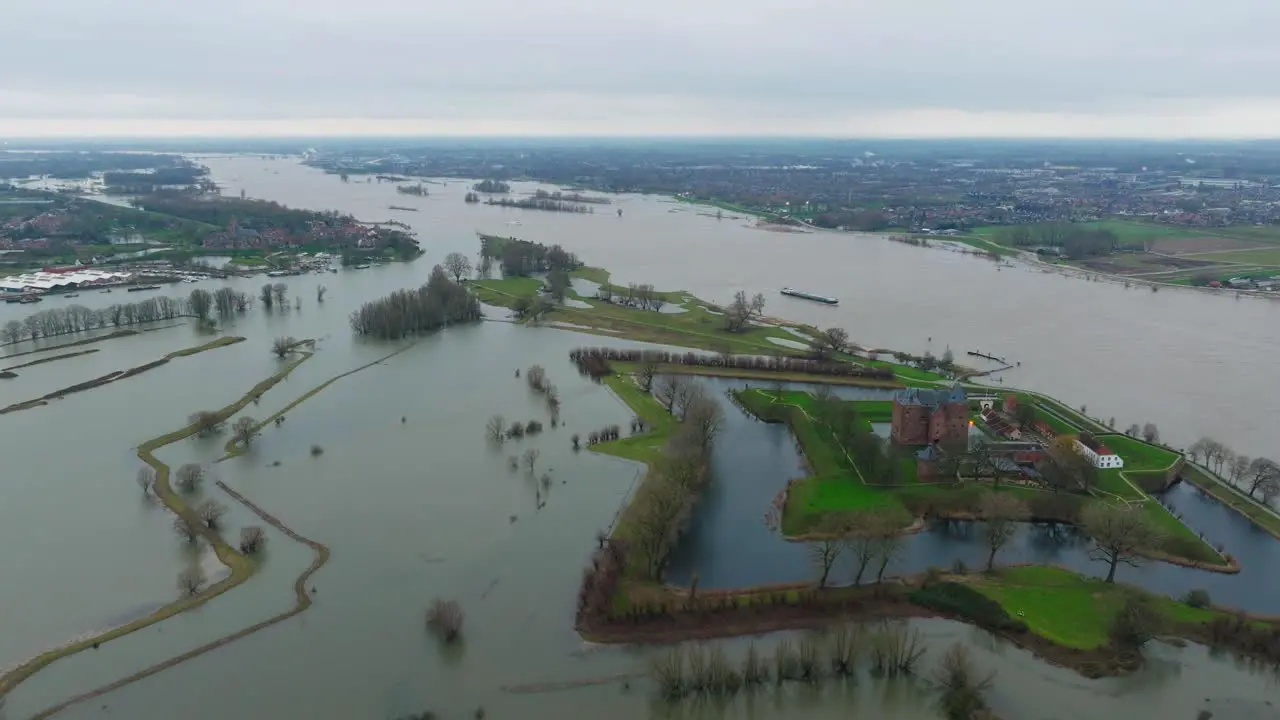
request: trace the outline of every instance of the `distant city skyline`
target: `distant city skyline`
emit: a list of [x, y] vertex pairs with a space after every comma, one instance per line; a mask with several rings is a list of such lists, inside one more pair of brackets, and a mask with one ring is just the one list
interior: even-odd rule
[[1280, 136], [1280, 54], [1268, 34], [1280, 19], [1280, 5], [1242, 0], [1172, 4], [1150, 0], [1089, 0], [1057, 5], [1010, 0], [956, 3], [939, 0], [647, 0], [642, 3], [598, 3], [585, 0], [491, 1], [482, 5], [378, 0], [232, 0], [199, 6], [172, 0], [6, 0], [2, 35], [10, 62], [0, 77], [0, 137], [437, 135], [442, 136], [694, 136], [1239, 138]]

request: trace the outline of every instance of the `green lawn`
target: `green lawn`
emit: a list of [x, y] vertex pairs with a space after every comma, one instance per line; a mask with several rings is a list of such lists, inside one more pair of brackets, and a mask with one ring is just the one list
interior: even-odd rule
[[1171, 450], [1146, 443], [1139, 439], [1116, 433], [1118, 434], [1099, 434], [1095, 436], [1124, 460], [1126, 470], [1148, 470], [1169, 468], [1180, 458], [1179, 454]]
[[645, 433], [626, 437], [593, 446], [592, 450], [600, 453], [633, 460], [648, 464], [658, 459], [671, 432], [677, 424], [673, 416], [649, 393], [643, 391], [631, 376], [618, 374], [606, 377], [602, 381], [638, 416], [644, 421], [648, 429]]
[[[1000, 570], [995, 576], [981, 578], [974, 581], [974, 588], [999, 603], [1012, 616], [1025, 622], [1033, 632], [1064, 646], [1085, 650], [1096, 649], [1108, 643], [1108, 629], [1110, 622], [1123, 605], [1126, 592], [1141, 592], [1050, 566], [1028, 566]], [[1150, 595], [1154, 606], [1167, 620], [1180, 623], [1201, 623], [1210, 621], [1221, 614], [1213, 610], [1197, 609], [1165, 597]]]
[[1276, 266], [1280, 266], [1280, 248], [1262, 248], [1253, 250], [1227, 251], [1189, 254], [1190, 257], [1196, 260], [1227, 263], [1250, 264], [1262, 266], [1271, 266], [1273, 271]]

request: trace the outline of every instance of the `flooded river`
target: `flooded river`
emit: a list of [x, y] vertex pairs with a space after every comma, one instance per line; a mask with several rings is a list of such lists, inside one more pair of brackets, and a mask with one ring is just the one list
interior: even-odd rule
[[[842, 296], [839, 309], [770, 299], [772, 313], [823, 324], [842, 324], [863, 342], [913, 348], [975, 345], [1025, 362], [1007, 381], [1042, 389], [1125, 423], [1150, 419], [1179, 440], [1210, 431], [1253, 453], [1274, 442], [1274, 430], [1238, 409], [1260, 399], [1263, 361], [1277, 342], [1256, 331], [1275, 310], [1272, 305], [1171, 292], [1152, 295], [1022, 270], [998, 272], [983, 261], [855, 237], [771, 234], [653, 198], [620, 197], [624, 214], [559, 215], [463, 205], [463, 184], [432, 185], [429, 199], [397, 194], [390, 184], [347, 183], [286, 161], [208, 159], [227, 192], [387, 220], [391, 204], [422, 208], [393, 216], [415, 227], [429, 255], [413, 264], [286, 279], [302, 308], [269, 313], [258, 307], [223, 328], [248, 341], [178, 360], [136, 377], [0, 418], [8, 455], [0, 502], [0, 604], [4, 609], [0, 667], [82, 634], [123, 622], [177, 596], [173, 578], [183, 567], [212, 560], [174, 537], [168, 512], [142, 497], [134, 483], [137, 444], [182, 426], [191, 412], [227, 404], [280, 366], [269, 347], [277, 335], [317, 339], [317, 353], [244, 413], [263, 418], [319, 384], [402, 346], [353, 339], [346, 318], [360, 302], [421, 282], [447, 251], [476, 252], [476, 229], [559, 243], [628, 280], [686, 289], [713, 300], [791, 283]], [[725, 707], [656, 705], [643, 681], [524, 693], [527, 686], [643, 672], [647, 650], [587, 647], [572, 630], [573, 596], [596, 531], [608, 525], [639, 477], [635, 464], [570, 449], [569, 436], [628, 421], [630, 412], [604, 388], [579, 377], [566, 357], [573, 346], [611, 342], [603, 338], [489, 322], [424, 338], [405, 352], [331, 385], [264, 432], [247, 455], [212, 466], [215, 476], [333, 554], [313, 579], [315, 606], [297, 617], [62, 713], [65, 718], [307, 718], [373, 720], [433, 709], [442, 718], [468, 718], [482, 705], [488, 718], [850, 717], [932, 718], [930, 699], [913, 680], [762, 692]], [[1005, 718], [1191, 718], [1204, 706], [1221, 718], [1252, 718], [1277, 691], [1275, 676], [1190, 648], [1157, 647], [1149, 667], [1129, 678], [1093, 682], [1040, 663], [972, 628], [942, 620], [916, 623], [936, 651], [957, 639], [972, 645], [982, 664], [999, 672], [993, 702]], [[672, 578], [696, 566], [706, 584], [730, 585], [808, 573], [808, 565], [762, 525], [769, 500], [800, 467], [786, 429], [732, 414], [700, 531], [681, 547]], [[197, 610], [51, 665], [10, 694], [4, 713], [15, 720], [293, 607], [293, 580], [313, 560], [311, 550], [271, 529], [262, 570], [243, 585]], [[0, 382], [0, 402], [16, 402], [211, 339], [182, 321], [173, 327], [88, 346], [101, 352], [17, 370], [19, 378]], [[1262, 568], [1275, 565], [1274, 541], [1251, 540], [1236, 521], [1185, 489], [1173, 501], [1246, 566], [1235, 586], [1203, 573], [1186, 582], [1209, 588], [1216, 599], [1280, 596]], [[545, 408], [513, 370], [541, 363], [560, 390], [565, 426], [495, 448], [483, 438], [487, 417], [547, 421]], [[424, 631], [424, 610], [434, 596], [459, 600], [467, 615], [462, 646], [443, 651]], [[971, 552], [964, 539], [926, 532], [904, 569]], [[169, 466], [217, 459], [223, 440], [185, 440], [157, 452]], [[260, 521], [208, 482], [201, 492], [230, 506], [226, 537]], [[1127, 577], [1176, 593], [1182, 570], [1152, 565]], [[508, 458], [532, 447], [541, 451], [535, 475], [509, 469]], [[138, 298], [90, 292], [75, 301], [95, 306]], [[880, 301], [890, 279], [906, 285], [897, 302]], [[0, 305], [0, 324], [32, 310]], [[1053, 550], [1056, 562], [1072, 563], [1070, 547]], [[1047, 312], [1079, 322], [1040, 324]], [[263, 278], [232, 283], [253, 293]], [[1017, 552], [1042, 553], [1029, 536]], [[330, 288], [323, 305], [314, 300], [320, 282]]]

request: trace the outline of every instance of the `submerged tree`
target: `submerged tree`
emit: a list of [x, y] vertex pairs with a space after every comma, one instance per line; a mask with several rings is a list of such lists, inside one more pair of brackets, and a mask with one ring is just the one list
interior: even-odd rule
[[227, 512], [227, 508], [213, 499], [209, 499], [200, 504], [196, 509], [197, 514], [205, 525], [210, 529], [216, 530], [219, 527], [221, 519]]
[[1028, 519], [1029, 511], [1027, 505], [1017, 498], [1007, 493], [991, 492], [981, 498], [979, 505], [980, 512], [984, 522], [984, 538], [989, 552], [986, 566], [988, 571], [992, 570], [998, 553], [1016, 533], [1019, 522]]
[[179, 467], [175, 472], [175, 484], [181, 492], [189, 494], [195, 492], [204, 479], [204, 470], [199, 464], [193, 463], [188, 463]]
[[259, 526], [247, 526], [242, 528], [241, 527], [239, 545], [240, 551], [244, 554], [249, 555], [256, 554], [265, 546], [266, 538], [263, 528]]
[[217, 413], [209, 411], [199, 411], [190, 415], [188, 419], [189, 423], [196, 426], [196, 434], [201, 437], [206, 437], [217, 434], [223, 429], [224, 421], [222, 417]]
[[150, 465], [144, 465], [138, 469], [136, 480], [144, 495], [149, 495], [153, 489], [156, 478], [156, 472]]
[[426, 614], [428, 628], [442, 640], [446, 643], [452, 643], [460, 638], [464, 618], [464, 614], [457, 601], [437, 598], [433, 601]]
[[361, 335], [370, 335], [382, 339], [399, 339], [415, 333], [434, 330], [451, 324], [476, 321], [482, 317], [478, 300], [462, 286], [450, 280], [441, 266], [433, 269], [428, 283], [415, 290], [399, 290], [379, 300], [364, 304], [351, 315], [351, 325], [354, 332]]
[[187, 596], [193, 596], [197, 594], [206, 582], [206, 578], [202, 570], [198, 566], [185, 569], [178, 573], [176, 584], [180, 592]]
[[535, 448], [529, 448], [523, 452], [522, 459], [528, 473], [533, 474], [535, 469], [536, 463], [540, 455], [540, 451]]
[[471, 261], [465, 254], [457, 252], [447, 254], [444, 260], [443, 266], [448, 272], [454, 276], [454, 281], [460, 283], [463, 275], [469, 275], [472, 269]]
[[179, 516], [174, 518], [172, 527], [175, 533], [181, 538], [189, 543], [195, 543], [199, 535], [199, 531], [182, 517]]
[[259, 295], [259, 299], [267, 309], [271, 309], [273, 307], [275, 299], [271, 284], [267, 283], [260, 288]]
[[490, 417], [486, 424], [486, 436], [492, 441], [499, 442], [503, 441], [505, 432], [505, 421], [502, 415], [495, 415]]
[[213, 305], [213, 296], [209, 291], [202, 289], [194, 289], [190, 294], [188, 300], [188, 304], [193, 315], [202, 320], [207, 318]]
[[993, 686], [994, 672], [980, 673], [977, 669], [968, 648], [959, 642], [951, 646], [941, 658], [933, 674], [933, 682], [940, 692], [937, 702], [939, 712], [949, 720], [974, 720], [987, 706], [984, 695]]
[[284, 358], [298, 345], [298, 341], [293, 336], [282, 336], [274, 339], [272, 347], [272, 352], [279, 358]]
[[234, 439], [246, 447], [250, 445], [252, 441], [258, 434], [257, 424], [255, 420], [248, 416], [242, 416], [235, 421], [232, 428]]

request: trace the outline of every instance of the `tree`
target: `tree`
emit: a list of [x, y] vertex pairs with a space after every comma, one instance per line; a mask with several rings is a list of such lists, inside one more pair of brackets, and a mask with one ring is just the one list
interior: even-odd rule
[[188, 494], [195, 492], [204, 479], [204, 470], [198, 463], [187, 463], [179, 467], [175, 472], [175, 484], [181, 492]]
[[274, 294], [270, 283], [267, 283], [260, 287], [259, 298], [267, 309], [272, 309], [274, 302]]
[[460, 282], [463, 275], [469, 275], [472, 270], [472, 264], [468, 257], [462, 253], [457, 252], [453, 252], [446, 255], [443, 263], [443, 267], [454, 276], [455, 282]]
[[1126, 592], [1125, 601], [1120, 611], [1114, 616], [1108, 629], [1108, 633], [1113, 645], [1118, 649], [1136, 653], [1160, 631], [1161, 610], [1157, 609], [1146, 595], [1135, 591]]
[[813, 344], [819, 355], [825, 356], [826, 352], [835, 353], [843, 352], [848, 345], [849, 337], [847, 331], [838, 327], [833, 327], [819, 333], [814, 339]]
[[486, 435], [491, 441], [498, 442], [502, 442], [505, 436], [505, 421], [502, 415], [495, 415], [490, 417], [486, 425]]
[[217, 530], [221, 519], [227, 512], [227, 508], [213, 499], [209, 499], [200, 504], [196, 509], [197, 514], [208, 529]]
[[426, 614], [428, 628], [444, 642], [449, 643], [455, 642], [460, 636], [464, 618], [464, 614], [460, 606], [456, 601], [437, 598], [433, 601]]
[[1108, 562], [1109, 566], [1106, 582], [1113, 584], [1117, 567], [1121, 563], [1136, 567], [1142, 563], [1143, 552], [1158, 549], [1162, 536], [1151, 524], [1141, 506], [1131, 507], [1120, 507], [1099, 502], [1088, 506], [1082, 513], [1082, 526], [1094, 543], [1089, 554], [1091, 560]]
[[887, 569], [899, 556], [904, 546], [903, 538], [898, 529], [887, 524], [887, 522], [877, 526], [873, 544], [877, 566], [877, 583], [883, 582], [884, 573]]
[[288, 289], [287, 284], [278, 282], [270, 286], [275, 297], [276, 304], [283, 306], [286, 304], [286, 297]]
[[144, 495], [149, 495], [154, 486], [156, 475], [155, 469], [148, 465], [144, 465], [138, 469], [136, 480]]
[[289, 354], [298, 344], [294, 337], [290, 336], [275, 337], [272, 347], [272, 352], [279, 358], [283, 358]]
[[181, 538], [189, 543], [195, 543], [199, 535], [199, 531], [183, 518], [183, 517], [179, 516], [174, 519], [172, 527], [174, 531]]
[[1006, 493], [991, 492], [983, 496], [978, 504], [984, 523], [984, 538], [989, 552], [986, 570], [991, 571], [998, 553], [1016, 533], [1019, 522], [1028, 519], [1029, 511], [1027, 505], [1015, 497]]
[[198, 437], [207, 437], [221, 432], [225, 421], [216, 413], [208, 411], [199, 411], [189, 416], [189, 424], [195, 425]]
[[1141, 431], [1138, 424], [1134, 423], [1129, 426], [1125, 431], [1125, 434], [1131, 437], [1138, 437]]
[[316, 288], [316, 295], [317, 303], [323, 303], [327, 292], [327, 288], [324, 284], [319, 284]]
[[819, 574], [818, 589], [825, 589], [832, 568], [847, 546], [842, 536], [846, 529], [837, 518], [830, 516], [819, 525], [818, 533], [822, 536], [809, 544], [809, 553], [811, 561]]
[[641, 498], [635, 524], [635, 540], [648, 578], [656, 581], [661, 579], [662, 569], [671, 546], [674, 524], [683, 506], [683, 497], [674, 484], [659, 483], [650, 486]]
[[1232, 460], [1229, 466], [1229, 478], [1233, 483], [1238, 484], [1246, 477], [1247, 477], [1251, 460], [1248, 456], [1237, 454]]
[[1052, 484], [1061, 483], [1062, 487], [1069, 489], [1077, 488], [1086, 492], [1097, 483], [1097, 469], [1076, 447], [1076, 440], [1070, 436], [1060, 436], [1051, 441], [1047, 449], [1049, 470], [1052, 477], [1045, 477]]
[[182, 570], [178, 573], [177, 580], [177, 586], [180, 592], [187, 596], [195, 596], [206, 582], [206, 578], [202, 570], [197, 566]]
[[647, 360], [641, 362], [636, 374], [637, 381], [642, 390], [649, 392], [652, 390], [653, 382], [658, 369], [658, 363], [651, 360]]
[[548, 293], [552, 298], [558, 302], [563, 302], [564, 298], [570, 287], [570, 280], [567, 272], [561, 268], [557, 268], [549, 272], [547, 278]]
[[940, 713], [949, 720], [975, 720], [987, 706], [984, 695], [993, 685], [994, 673], [980, 674], [976, 668], [968, 647], [956, 641], [942, 656], [933, 675], [933, 682], [940, 692], [937, 703]]
[[213, 296], [209, 291], [202, 289], [193, 289], [189, 296], [188, 303], [192, 313], [199, 319], [203, 319], [207, 318], [213, 305]]
[[1194, 442], [1187, 448], [1186, 452], [1193, 462], [1199, 462], [1202, 456], [1207, 456], [1210, 445], [1213, 441], [1209, 438], [1203, 437]]
[[708, 396], [701, 390], [701, 386], [695, 386], [698, 390], [688, 402], [683, 413], [683, 421], [687, 431], [691, 433], [695, 443], [700, 449], [703, 456], [707, 455], [724, 422], [724, 414], [719, 404]]
[[1142, 431], [1142, 436], [1145, 441], [1149, 443], [1155, 443], [1159, 441], [1159, 432], [1156, 423], [1148, 422], [1144, 424]]
[[656, 398], [665, 405], [672, 414], [678, 414], [676, 408], [683, 405], [690, 390], [691, 384], [688, 377], [673, 374], [664, 376], [658, 381], [655, 393]]
[[1019, 402], [1016, 406], [1014, 413], [1014, 418], [1022, 428], [1033, 427], [1037, 417], [1036, 406], [1029, 401], [1027, 402]]
[[525, 373], [525, 378], [527, 383], [530, 388], [536, 391], [542, 391], [546, 385], [546, 374], [545, 370], [542, 366], [535, 364], [528, 368]]
[[745, 291], [738, 291], [735, 295], [733, 300], [724, 312], [725, 329], [733, 333], [742, 330], [747, 324], [752, 316], [763, 310], [764, 304], [763, 295], [759, 294], [749, 300]]
[[247, 526], [241, 528], [239, 546], [240, 550], [243, 554], [250, 555], [258, 553], [266, 544], [266, 537], [262, 526]]
[[946, 347], [942, 356], [939, 362], [939, 366], [950, 371], [954, 366], [954, 355], [949, 346]]
[[232, 431], [234, 439], [246, 447], [250, 445], [252, 441], [258, 434], [257, 424], [255, 420], [248, 416], [242, 416], [236, 420], [232, 427]]
[[1275, 462], [1267, 458], [1258, 457], [1251, 461], [1244, 475], [1248, 496], [1268, 502], [1280, 493], [1280, 466]]
[[526, 467], [528, 473], [533, 474], [535, 469], [536, 463], [541, 452], [535, 448], [527, 448], [523, 454], [523, 463]]

